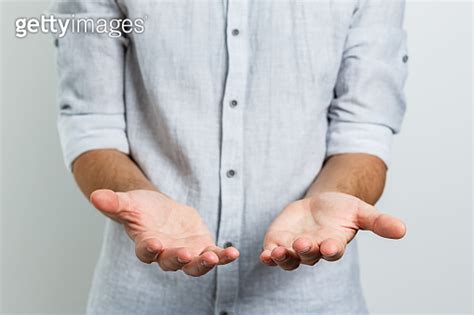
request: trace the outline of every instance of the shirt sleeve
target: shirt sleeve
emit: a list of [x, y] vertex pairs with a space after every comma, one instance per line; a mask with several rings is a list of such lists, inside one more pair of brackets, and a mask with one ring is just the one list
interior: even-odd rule
[[[111, 148], [129, 154], [129, 148], [126, 131], [124, 104], [124, 60], [126, 41], [123, 37], [114, 37], [107, 33], [100, 33], [90, 29], [76, 30], [74, 32], [70, 30], [62, 37], [56, 34], [58, 81], [58, 94], [59, 112], [57, 124], [64, 158], [67, 168], [71, 171], [73, 161], [81, 154], [89, 150]], [[77, 19], [105, 19], [109, 24], [109, 20], [123, 18], [122, 13], [113, 0], [70, 0], [65, 2], [58, 0], [51, 5], [49, 12], [58, 18], [69, 19], [73, 16]]]
[[403, 90], [407, 74], [407, 63], [408, 59], [406, 43], [406, 34], [402, 27], [404, 15], [405, 1], [393, 0], [389, 1], [373, 0], [360, 0], [354, 12], [352, 22], [347, 35], [340, 68], [334, 92], [334, 98], [328, 111], [327, 156], [344, 153], [365, 153], [377, 156], [383, 160], [388, 167], [390, 160], [390, 150], [393, 134], [399, 132], [405, 111], [406, 104]]

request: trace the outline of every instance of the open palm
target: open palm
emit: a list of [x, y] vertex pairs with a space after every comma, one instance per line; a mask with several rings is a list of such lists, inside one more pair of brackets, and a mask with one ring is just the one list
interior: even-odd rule
[[347, 245], [355, 236], [358, 230], [370, 230], [382, 237], [396, 239], [403, 237], [405, 233], [405, 226], [402, 221], [386, 214], [382, 214], [372, 206], [353, 196], [347, 194], [335, 192], [330, 192], [303, 199], [290, 204], [276, 218], [269, 227], [264, 239], [263, 250], [259, 259], [265, 264], [271, 266], [277, 265], [286, 270], [293, 270], [301, 264], [313, 265], [322, 258], [331, 261], [341, 258]]
[[206, 273], [218, 264], [226, 264], [233, 261], [239, 256], [239, 252], [233, 247], [224, 249], [217, 247], [207, 227], [202, 220], [198, 212], [193, 208], [176, 202], [164, 195], [155, 191], [145, 190], [137, 190], [124, 193], [117, 193], [110, 190], [97, 190], [91, 196], [91, 201], [97, 209], [114, 220], [123, 224], [126, 232], [135, 243], [136, 254], [139, 259], [146, 263], [157, 262], [164, 271], [175, 271], [181, 269], [186, 273], [192, 276], [199, 276]]

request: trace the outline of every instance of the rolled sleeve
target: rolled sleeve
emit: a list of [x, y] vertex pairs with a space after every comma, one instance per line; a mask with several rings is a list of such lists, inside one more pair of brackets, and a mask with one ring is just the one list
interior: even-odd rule
[[[59, 107], [58, 128], [65, 164], [70, 171], [73, 161], [84, 152], [96, 149], [116, 149], [128, 154], [129, 148], [126, 132], [126, 125], [124, 103], [124, 61], [126, 41], [123, 37], [112, 37], [105, 33], [77, 31], [68, 33], [63, 37], [59, 37], [56, 33], [57, 49], [56, 55], [58, 74], [58, 99]], [[123, 15], [114, 1], [59, 1], [53, 2], [49, 12], [60, 18], [70, 18], [73, 14], [76, 19], [81, 18], [123, 19]]]
[[404, 1], [390, 1], [369, 0], [360, 1], [354, 15], [346, 40], [340, 69], [334, 92], [335, 96], [328, 110], [327, 156], [344, 153], [365, 153], [377, 156], [384, 161], [387, 167], [390, 163], [390, 151], [393, 135], [399, 132], [405, 111], [406, 105], [405, 96], [403, 91], [407, 73], [407, 66], [408, 56], [406, 44], [406, 34], [402, 27], [404, 11]]
[[85, 152], [96, 149], [115, 149], [127, 154], [129, 153], [129, 147], [127, 137], [125, 131], [125, 121], [122, 115], [92, 114], [86, 114], [84, 115], [61, 115], [58, 119], [58, 127], [64, 160], [67, 168], [72, 171], [72, 165], [75, 159], [80, 155]]

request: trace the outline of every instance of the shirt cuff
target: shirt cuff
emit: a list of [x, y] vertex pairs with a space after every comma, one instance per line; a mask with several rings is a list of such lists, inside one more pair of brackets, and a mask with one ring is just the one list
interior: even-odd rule
[[77, 157], [87, 151], [98, 149], [115, 149], [129, 155], [129, 145], [125, 130], [125, 119], [123, 114], [84, 114], [72, 115], [60, 114], [58, 120], [58, 128], [63, 154], [64, 161], [69, 171], [72, 171], [72, 164]]
[[327, 148], [326, 157], [338, 154], [349, 153], [364, 153], [376, 156], [379, 158], [389, 167], [390, 163], [391, 147], [393, 136], [393, 132], [389, 127], [382, 125], [366, 123], [343, 122], [339, 121], [330, 125], [327, 136]]

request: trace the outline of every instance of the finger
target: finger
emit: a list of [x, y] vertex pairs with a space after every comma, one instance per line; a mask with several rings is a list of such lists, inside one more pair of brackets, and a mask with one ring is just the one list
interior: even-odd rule
[[285, 270], [292, 270], [296, 269], [299, 265], [300, 261], [297, 255], [291, 251], [290, 252], [287, 248], [280, 246], [279, 246], [272, 250], [271, 255], [272, 260], [280, 267]]
[[373, 206], [364, 202], [362, 202], [358, 209], [357, 215], [357, 219], [359, 228], [365, 230], [369, 230], [382, 237], [393, 239], [399, 239], [403, 237], [406, 233], [406, 227], [404, 223], [400, 220], [387, 214], [384, 214], [380, 212]]
[[277, 265], [273, 260], [271, 257], [271, 250], [263, 250], [260, 256], [260, 261], [264, 264], [268, 266], [277, 266]]
[[261, 262], [268, 266], [277, 266], [277, 265], [273, 260], [271, 257], [271, 253], [273, 249], [274, 249], [279, 246], [275, 243], [267, 240], [268, 236], [268, 234], [265, 238], [263, 246], [263, 250], [260, 256], [260, 258]]
[[275, 238], [271, 238], [267, 236], [266, 236], [264, 241], [263, 248], [264, 250], [268, 250], [272, 251], [274, 248], [278, 247], [278, 243], [272, 240], [273, 241], [269, 241], [266, 239], [273, 239]]
[[93, 192], [90, 196], [90, 200], [93, 205], [100, 211], [104, 214], [117, 221], [121, 221], [118, 215], [121, 210], [129, 209], [130, 199], [126, 193], [115, 193], [114, 191], [106, 189], [101, 189]]
[[192, 261], [185, 265], [182, 269], [185, 273], [191, 276], [196, 277], [201, 276], [205, 274], [210, 271], [213, 267], [217, 265], [219, 261], [219, 257], [212, 251], [207, 252], [203, 253], [199, 256], [193, 258]]
[[183, 268], [184, 266], [192, 261], [192, 256], [189, 250], [186, 248], [180, 247], [182, 248], [165, 248], [159, 256], [157, 261], [162, 270], [167, 271], [176, 271]]
[[158, 239], [154, 238], [149, 238], [141, 240], [136, 243], [135, 248], [136, 255], [140, 261], [149, 264], [157, 260], [162, 251], [162, 244]]
[[218, 264], [220, 265], [224, 265], [229, 263], [235, 260], [239, 257], [240, 253], [239, 252], [236, 248], [232, 247], [230, 247], [223, 249], [219, 247], [215, 246], [208, 246], [202, 253], [210, 251], [215, 253], [218, 256], [219, 260]]
[[333, 238], [328, 238], [321, 242], [320, 246], [319, 244], [319, 249], [323, 258], [328, 261], [334, 261], [339, 259], [343, 256], [345, 248], [345, 247], [344, 243], [340, 241]]
[[308, 238], [304, 237], [300, 237], [295, 240], [292, 245], [293, 249], [300, 259], [302, 264], [313, 265], [317, 263], [321, 259], [321, 254], [317, 242], [313, 241]]

